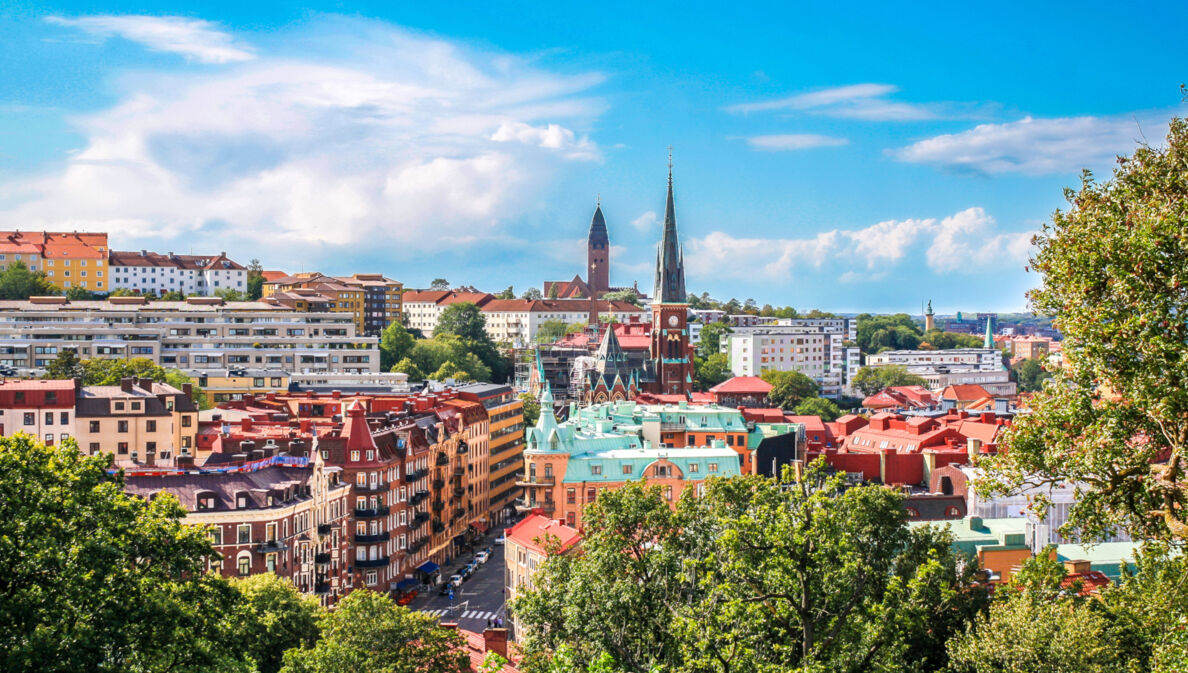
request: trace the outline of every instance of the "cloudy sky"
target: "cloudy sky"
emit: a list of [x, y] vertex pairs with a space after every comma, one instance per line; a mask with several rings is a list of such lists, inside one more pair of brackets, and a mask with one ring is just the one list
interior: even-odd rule
[[650, 286], [665, 185], [666, 146], [673, 145], [678, 216], [692, 292], [838, 310], [915, 311], [929, 298], [939, 312], [1022, 309], [1035, 277], [1025, 271], [1030, 239], [1086, 168], [1108, 175], [1115, 155], [1162, 139], [1169, 117], [1186, 112], [1177, 87], [1185, 77], [1181, 28], [1188, 14], [1181, 2], [1134, 6], [1077, 3], [1064, 8], [1002, 2], [963, 16], [948, 2], [909, 11], [882, 2], [805, 7], [682, 3], [385, 3], [381, 5], [271, 6], [262, 2], [26, 4], [0, 6], [0, 228], [107, 230], [116, 249], [219, 252], [287, 271], [381, 271], [415, 288], [435, 277], [495, 290], [584, 273], [583, 237], [599, 193], [612, 239], [612, 284]]

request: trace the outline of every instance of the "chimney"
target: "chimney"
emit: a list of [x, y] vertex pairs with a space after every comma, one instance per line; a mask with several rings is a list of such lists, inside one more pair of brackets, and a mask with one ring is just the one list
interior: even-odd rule
[[487, 652], [494, 651], [506, 659], [508, 658], [508, 632], [506, 628], [488, 628], [483, 631], [484, 647]]
[[243, 431], [250, 431], [252, 428], [252, 419], [249, 417], [244, 417], [241, 422], [241, 426]]
[[976, 459], [981, 452], [982, 442], [980, 439], [974, 438], [967, 438], [967, 454], [971, 460]]
[[192, 396], [193, 387], [193, 383], [187, 382], [182, 384], [182, 392], [188, 397]]
[[131, 377], [125, 377], [120, 379], [120, 385], [121, 391], [127, 393], [132, 393], [135, 379]]

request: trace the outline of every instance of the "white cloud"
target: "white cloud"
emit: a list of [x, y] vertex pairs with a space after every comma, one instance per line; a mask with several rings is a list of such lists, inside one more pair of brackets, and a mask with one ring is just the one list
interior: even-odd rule
[[885, 97], [898, 91], [898, 87], [888, 84], [865, 83], [825, 89], [791, 96], [775, 100], [732, 105], [726, 108], [729, 112], [746, 113], [786, 110], [791, 111], [805, 111], [828, 116], [875, 121], [909, 121], [933, 119], [939, 116], [939, 108], [948, 107], [934, 104], [926, 105], [887, 100]]
[[811, 237], [782, 239], [741, 238], [719, 231], [688, 242], [686, 258], [691, 276], [721, 276], [786, 282], [806, 269], [815, 274], [824, 274], [844, 283], [871, 282], [886, 278], [896, 271], [910, 267], [910, 260], [918, 259], [938, 274], [981, 272], [1024, 263], [1030, 248], [1031, 232], [998, 232], [996, 221], [981, 208], [970, 208], [939, 220], [932, 218], [883, 221], [861, 229], [847, 230], [837, 229], [818, 233]]
[[647, 211], [631, 221], [631, 225], [641, 232], [647, 232], [653, 229], [659, 220], [657, 213], [653, 211]]
[[451, 42], [423, 37], [382, 23], [329, 17], [278, 43], [300, 42], [299, 57], [278, 56], [262, 49], [257, 58], [230, 70], [151, 74], [122, 78], [115, 106], [75, 120], [85, 145], [47, 174], [0, 184], [0, 228], [108, 230], [114, 247], [229, 250], [286, 269], [327, 263], [338, 251], [405, 259], [455, 248], [461, 243], [504, 237], [503, 224], [539, 206], [537, 196], [573, 161], [597, 158], [598, 145], [572, 129], [590, 126], [603, 104], [582, 96], [602, 79], [597, 73], [559, 75], [512, 56], [472, 53]]
[[237, 42], [227, 33], [220, 30], [216, 24], [203, 20], [172, 16], [116, 15], [98, 15], [76, 18], [67, 18], [52, 16], [45, 19], [50, 23], [79, 29], [95, 37], [106, 39], [116, 36], [141, 44], [153, 51], [176, 53], [198, 62], [219, 64], [252, 60], [255, 56], [250, 48]]
[[1167, 123], [1155, 122], [1141, 123], [1134, 118], [1117, 116], [1036, 119], [1029, 117], [1013, 122], [980, 125], [964, 132], [935, 136], [889, 152], [895, 158], [903, 162], [921, 163], [991, 174], [1013, 172], [1031, 175], [1076, 172], [1084, 168], [1100, 167], [1111, 162], [1117, 154], [1129, 154], [1144, 137], [1163, 138]]
[[754, 149], [766, 151], [787, 151], [820, 147], [839, 146], [848, 144], [848, 139], [815, 134], [780, 134], [776, 135], [766, 135], [750, 137], [745, 140]]

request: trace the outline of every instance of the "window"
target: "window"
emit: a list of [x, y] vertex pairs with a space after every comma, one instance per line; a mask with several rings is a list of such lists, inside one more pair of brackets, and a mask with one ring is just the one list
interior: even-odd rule
[[192, 423], [192, 417], [188, 415], [183, 415], [181, 418], [181, 427], [191, 427]]
[[54, 425], [54, 416], [53, 412], [45, 412], [45, 425], [50, 426]]
[[208, 530], [208, 537], [213, 545], [222, 545], [222, 528], [217, 526]]
[[241, 554], [238, 558], [238, 574], [241, 576], [246, 576], [250, 574], [250, 555], [246, 554]]
[[65, 425], [69, 425], [69, 412], [60, 412], [60, 424]]
[[266, 567], [267, 571], [271, 573], [276, 571], [277, 561], [277, 556], [274, 552], [266, 555]]
[[139, 411], [141, 408], [141, 403], [138, 401], [135, 401], [131, 402], [131, 410], [135, 411]]
[[602, 474], [602, 465], [591, 465], [590, 468], [591, 474], [596, 476]]
[[115, 411], [123, 411], [125, 408], [125, 403], [122, 401], [117, 401], [113, 403]]
[[566, 498], [567, 504], [576, 504], [576, 490], [573, 488], [568, 488], [566, 494]]
[[627, 475], [631, 475], [633, 472], [633, 466], [630, 464], [623, 464], [622, 467], [622, 474]]
[[242, 524], [237, 527], [237, 540], [238, 544], [249, 544], [251, 541], [251, 524]]
[[27, 412], [23, 414], [23, 424], [27, 426], [34, 425], [36, 424], [36, 417], [35, 413], [31, 412]]
[[118, 454], [123, 455], [128, 454], [129, 446], [127, 442], [119, 442], [117, 446], [117, 450]]
[[710, 473], [718, 473], [718, 463], [709, 463], [706, 470]]
[[146, 453], [155, 453], [156, 449], [156, 442], [152, 441], [148, 441], [150, 442], [146, 442]]
[[367, 585], [375, 585], [378, 581], [378, 576], [375, 570], [366, 572], [365, 581]]
[[98, 442], [91, 442], [89, 445], [89, 450], [92, 455], [97, 454], [100, 450], [100, 446]]
[[691, 463], [687, 466], [690, 473], [698, 473], [700, 466], [698, 463]]
[[44, 442], [46, 446], [54, 446], [54, 435], [51, 433], [47, 433], [45, 436], [45, 440]]
[[128, 421], [124, 420], [117, 421], [117, 431], [121, 433], [127, 433], [129, 428]]
[[146, 423], [146, 432], [156, 432], [157, 428], [157, 424], [156, 420], [147, 420]]
[[360, 459], [360, 451], [356, 450], [352, 450], [350, 455], [351, 457], [351, 461], [359, 461]]

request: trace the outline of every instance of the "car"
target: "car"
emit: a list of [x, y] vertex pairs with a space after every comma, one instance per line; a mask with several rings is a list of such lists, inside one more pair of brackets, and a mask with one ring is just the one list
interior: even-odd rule
[[459, 587], [464, 582], [464, 577], [459, 574], [455, 574], [450, 577], [447, 586]]
[[487, 563], [490, 557], [489, 552], [485, 551], [481, 551], [476, 554], [475, 559], [478, 563], [483, 564]]
[[494, 544], [499, 545], [504, 545], [506, 538], [506, 531], [501, 531], [499, 535], [494, 539]]

